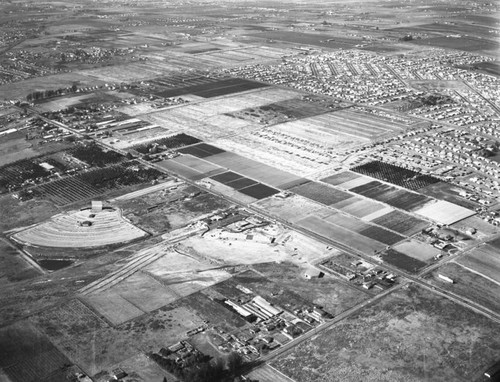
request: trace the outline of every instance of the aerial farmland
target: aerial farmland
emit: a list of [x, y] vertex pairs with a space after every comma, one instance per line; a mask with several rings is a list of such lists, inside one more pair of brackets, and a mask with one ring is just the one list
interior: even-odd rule
[[500, 104], [498, 4], [493, 2], [357, 1], [202, 1], [54, 1], [13, 0], [0, 3], [0, 382], [162, 382], [255, 382], [442, 381], [479, 382], [500, 380]]

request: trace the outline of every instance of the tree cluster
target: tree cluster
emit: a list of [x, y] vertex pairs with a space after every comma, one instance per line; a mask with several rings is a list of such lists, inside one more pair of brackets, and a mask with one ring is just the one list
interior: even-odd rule
[[64, 94], [76, 92], [78, 88], [76, 84], [73, 84], [73, 86], [65, 88], [53, 89], [49, 90], [37, 91], [30, 93], [26, 96], [26, 98], [28, 102], [40, 100], [57, 96]]

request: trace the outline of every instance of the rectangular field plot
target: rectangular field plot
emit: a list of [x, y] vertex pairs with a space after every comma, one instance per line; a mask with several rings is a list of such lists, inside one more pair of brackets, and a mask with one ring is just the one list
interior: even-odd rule
[[229, 169], [235, 172], [269, 185], [275, 187], [282, 189], [286, 187], [291, 187], [304, 181], [303, 178], [247, 158], [230, 152], [224, 152], [224, 153], [213, 155], [205, 159], [218, 165]]
[[430, 224], [422, 219], [419, 219], [408, 214], [398, 211], [394, 210], [384, 215], [379, 217], [378, 217], [370, 221], [376, 224], [387, 228], [405, 235], [410, 236], [426, 228]]
[[252, 371], [248, 376], [252, 379], [258, 380], [260, 382], [295, 382], [294, 380], [286, 376], [272, 367], [268, 365], [263, 366], [258, 368]]
[[242, 177], [243, 178], [240, 178], [231, 182], [227, 183], [228, 186], [233, 188], [237, 190], [240, 190], [247, 187], [258, 184], [259, 183], [251, 179]]
[[244, 194], [252, 197], [258, 199], [258, 200], [263, 199], [278, 193], [280, 191], [278, 190], [273, 188], [265, 185], [263, 184], [256, 184], [239, 190], [238, 191]]
[[391, 183], [411, 190], [416, 190], [441, 181], [439, 179], [428, 175], [421, 174], [417, 172], [390, 164], [378, 161], [374, 161], [352, 168], [351, 171], [352, 171]]
[[417, 214], [442, 224], [449, 225], [459, 221], [476, 214], [476, 212], [452, 203], [445, 201], [440, 200], [432, 204], [427, 205], [420, 209], [413, 211]]
[[0, 329], [0, 369], [4, 370], [5, 374], [9, 377], [8, 381], [17, 382], [31, 382], [40, 381], [48, 378], [51, 374], [64, 366], [71, 363], [49, 340], [49, 339], [28, 322], [25, 321]]
[[92, 307], [101, 315], [105, 317], [108, 321], [114, 325], [118, 325], [144, 314], [145, 312], [114, 292], [108, 291], [103, 292], [82, 297], [82, 300]]
[[329, 184], [336, 186], [344, 183], [361, 177], [360, 175], [353, 172], [347, 171], [339, 173], [330, 176], [320, 180], [322, 181]]
[[[337, 208], [351, 215], [361, 218], [374, 213], [385, 208], [383, 204], [364, 199], [358, 200], [351, 204], [347, 205], [343, 207], [339, 207], [335, 206]], [[350, 200], [352, 199], [347, 199]]]
[[392, 245], [404, 239], [404, 237], [384, 229], [375, 226], [351, 217], [336, 213], [333, 214], [323, 219], [338, 226], [359, 234], [366, 237], [387, 245]]
[[500, 256], [498, 250], [488, 244], [474, 250], [465, 256], [460, 258], [457, 262], [471, 270], [480, 274], [500, 284]]
[[425, 262], [409, 256], [393, 249], [388, 249], [382, 256], [383, 261], [396, 267], [404, 271], [411, 273], [416, 273], [427, 265]]
[[205, 176], [200, 172], [190, 167], [180, 163], [172, 159], [168, 159], [170, 160], [166, 160], [158, 162], [157, 165], [163, 168], [168, 171], [179, 175], [188, 179], [193, 180], [201, 179]]
[[316, 182], [309, 182], [293, 188], [290, 191], [325, 205], [331, 205], [339, 202], [353, 197], [353, 195]]
[[354, 249], [360, 252], [370, 255], [377, 251], [383, 250], [386, 246], [378, 242], [356, 233], [337, 225], [330, 223], [315, 216], [309, 216], [296, 222], [297, 225], [326, 238]]
[[441, 252], [429, 244], [423, 243], [416, 240], [411, 240], [399, 244], [393, 247], [397, 251], [404, 254], [421, 261], [426, 262], [432, 259]]
[[280, 218], [293, 223], [311, 214], [318, 215], [325, 210], [325, 214], [331, 214], [331, 210], [328, 209], [317, 203], [298, 195], [293, 195], [285, 199], [279, 198], [269, 198], [255, 203], [256, 206]]
[[188, 167], [206, 176], [209, 174], [219, 171], [223, 171], [223, 169], [218, 166], [199, 158], [188, 155], [182, 155], [172, 159], [173, 161]]
[[217, 154], [224, 153], [225, 151], [221, 149], [214, 146], [203, 143], [195, 145], [181, 149], [178, 150], [178, 151], [185, 154], [190, 154], [199, 158], [205, 158], [209, 156]]
[[267, 84], [260, 83], [243, 79], [235, 78], [224, 79], [213, 82], [168, 90], [163, 91], [158, 93], [159, 96], [168, 98], [169, 97], [177, 97], [186, 94], [193, 94], [204, 98], [208, 98], [225, 95], [236, 93], [268, 86]]
[[226, 185], [239, 179], [243, 178], [243, 176], [239, 174], [235, 173], [231, 171], [227, 171], [227, 172], [222, 173], [215, 176], [212, 176], [211, 179]]

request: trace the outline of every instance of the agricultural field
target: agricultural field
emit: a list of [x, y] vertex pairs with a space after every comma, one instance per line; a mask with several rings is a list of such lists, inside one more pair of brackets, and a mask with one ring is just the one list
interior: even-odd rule
[[[498, 324], [475, 312], [412, 284], [367, 307], [294, 348], [291, 352], [272, 362], [271, 365], [286, 375], [297, 381], [338, 381], [346, 382], [363, 380], [368, 382], [401, 381], [470, 381], [479, 372], [485, 369], [498, 355], [500, 348], [500, 339], [495, 334], [499, 329]], [[476, 351], [470, 352], [471, 347]]]
[[48, 221], [18, 232], [11, 236], [13, 240], [26, 246], [47, 247], [81, 248], [90, 247], [97, 247], [120, 243], [124, 243], [140, 239], [148, 235], [148, 234], [125, 220], [122, 216], [120, 210], [111, 208], [106, 208], [101, 211], [86, 210], [74, 211], [54, 216]]
[[423, 206], [432, 201], [432, 199], [423, 195], [397, 188], [393, 186], [379, 182], [375, 180], [350, 189], [351, 192], [385, 203], [393, 207], [399, 208], [407, 211], [411, 211], [422, 208]]
[[418, 192], [427, 196], [429, 196], [439, 200], [447, 201], [472, 210], [478, 207], [478, 203], [471, 201], [460, 196], [459, 193], [465, 191], [462, 188], [445, 182], [438, 182], [425, 187], [419, 189]]
[[[490, 278], [484, 277], [479, 273], [470, 268], [466, 265], [462, 265], [456, 262], [448, 262], [426, 276], [426, 281], [449, 291], [468, 300], [474, 304], [478, 304], [495, 313], [500, 315], [500, 286], [498, 282]], [[445, 276], [453, 280], [455, 283], [449, 283], [439, 278], [439, 274]]]
[[419, 209], [415, 209], [414, 212], [416, 214], [437, 222], [442, 224], [449, 225], [460, 221], [476, 214], [475, 210], [471, 210], [455, 204], [445, 201], [439, 200], [432, 204], [428, 204]]
[[33, 382], [46, 379], [50, 380], [50, 376], [66, 366], [71, 365], [71, 362], [51, 343], [47, 337], [27, 322], [21, 322], [0, 329], [0, 342], [2, 345], [0, 348], [0, 367], [12, 382]]
[[337, 224], [325, 220], [315, 216], [309, 216], [296, 222], [296, 225], [314, 233], [327, 239], [348, 247], [359, 252], [371, 255], [384, 249], [386, 245], [348, 229], [343, 227], [342, 219], [339, 219]]
[[285, 31], [266, 31], [256, 34], [250, 34], [250, 36], [265, 39], [282, 41], [287, 43], [311, 45], [324, 48], [337, 49], [339, 48], [348, 49], [353, 47], [360, 42], [360, 40], [354, 39], [336, 37], [335, 39], [331, 38], [331, 35]]
[[132, 187], [140, 187], [148, 182], [156, 180], [163, 175], [158, 170], [150, 168], [146, 168], [141, 165], [135, 166], [133, 161], [103, 168], [92, 169], [86, 172], [81, 172], [74, 176], [71, 176], [56, 180], [34, 187], [23, 193], [23, 197], [49, 200], [60, 206], [64, 206], [78, 202], [82, 202], [96, 197], [101, 198], [105, 195], [121, 192], [125, 189]]
[[376, 224], [407, 236], [413, 235], [421, 231], [429, 226], [429, 224], [427, 221], [420, 219], [408, 214], [395, 210], [371, 220], [372, 222]]
[[417, 173], [417, 172], [386, 163], [377, 161], [373, 161], [353, 168], [350, 170], [355, 172], [391, 183], [414, 191], [426, 187], [435, 183], [440, 183], [439, 179], [431, 176]]
[[309, 182], [293, 188], [290, 191], [307, 198], [327, 206], [346, 200], [353, 197], [353, 195], [322, 184], [315, 182]]
[[187, 94], [193, 94], [200, 97], [207, 98], [217, 97], [250, 90], [268, 86], [269, 85], [243, 79], [235, 78], [230, 78], [226, 79], [222, 79], [211, 82], [168, 90], [162, 91], [155, 94], [164, 98], [181, 96]]
[[412, 256], [405, 254], [394, 249], [388, 249], [381, 255], [383, 261], [400, 269], [406, 272], [413, 274], [417, 273], [429, 264], [417, 258], [415, 254]]
[[195, 144], [200, 142], [200, 140], [196, 138], [183, 133], [181, 133], [168, 137], [162, 138], [139, 145], [131, 147], [131, 149], [136, 151], [142, 154], [155, 153], [178, 148]]

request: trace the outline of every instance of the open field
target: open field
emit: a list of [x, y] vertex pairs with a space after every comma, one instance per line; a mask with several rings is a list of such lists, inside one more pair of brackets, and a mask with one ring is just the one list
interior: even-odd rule
[[0, 329], [0, 367], [12, 382], [33, 382], [45, 379], [62, 367], [66, 364], [70, 364], [70, 361], [50, 342], [48, 338], [27, 322], [20, 322], [20, 323]]
[[441, 252], [432, 246], [421, 242], [416, 240], [409, 240], [401, 243], [393, 247], [393, 248], [399, 252], [419, 260], [425, 262], [427, 262], [433, 258]]
[[38, 223], [48, 219], [55, 214], [59, 213], [60, 211], [52, 202], [43, 200], [30, 200], [23, 202], [13, 199], [9, 194], [4, 196], [0, 196], [0, 209], [2, 212], [2, 219], [0, 219], [0, 229], [2, 232], [16, 228], [25, 227]]
[[233, 311], [226, 308], [220, 303], [216, 302], [208, 296], [216, 294], [220, 298], [224, 297], [214, 292], [213, 288], [209, 288], [208, 290], [192, 294], [177, 301], [176, 305], [195, 311], [197, 315], [209, 322], [209, 325], [213, 325], [220, 328], [229, 333], [244, 327], [247, 323], [243, 318]]
[[[346, 382], [363, 380], [368, 382], [403, 381], [470, 381], [472, 377], [489, 365], [498, 355], [500, 348], [500, 339], [495, 334], [500, 327], [485, 317], [446, 299], [410, 284], [409, 287], [393, 293], [375, 304], [366, 307], [361, 311], [298, 346], [289, 353], [270, 364], [283, 373], [298, 381], [338, 381]], [[332, 351], [336, 356], [332, 357]]]
[[[112, 366], [108, 369], [113, 370], [116, 368], [120, 368], [127, 371], [128, 376], [123, 379], [124, 382], [141, 381], [139, 382], [158, 381], [162, 381], [165, 376], [168, 381], [175, 381], [174, 376], [165, 371], [156, 363], [144, 354], [137, 354]], [[111, 373], [99, 373], [99, 377], [94, 379], [98, 382], [108, 382], [112, 377]]]
[[[426, 280], [433, 284], [437, 285], [469, 300], [474, 303], [479, 304], [492, 311], [500, 315], [500, 286], [498, 283], [481, 276], [481, 275], [466, 268], [454, 262], [450, 262], [440, 267], [426, 276]], [[450, 278], [455, 282], [452, 284], [444, 281], [438, 277], [439, 274]]]
[[497, 249], [487, 244], [475, 249], [461, 258], [456, 262], [481, 275], [499, 283], [500, 285], [500, 257]]
[[[101, 320], [87, 307], [78, 302], [79, 306], [75, 311], [75, 302], [70, 305], [64, 305], [48, 310], [41, 315], [34, 316], [31, 320], [47, 334], [53, 342], [67, 354], [70, 359], [78, 359], [80, 367], [91, 376], [102, 370], [108, 370], [114, 365], [142, 352], [157, 351], [159, 348], [169, 346], [186, 337], [186, 332], [203, 324], [202, 320], [194, 313], [182, 307], [177, 308], [165, 307], [154, 311], [150, 314], [111, 328], [107, 323]], [[54, 325], [60, 319], [64, 319], [64, 325]]]
[[282, 198], [268, 198], [255, 203], [256, 206], [280, 218], [288, 221], [294, 223], [298, 220], [302, 219], [305, 216], [311, 214], [319, 214], [319, 211], [330, 211], [320, 204], [302, 196], [298, 195], [293, 195], [284, 199]]
[[303, 44], [335, 49], [341, 48], [348, 49], [353, 47], [360, 42], [356, 39], [338, 38], [332, 39], [330, 35], [325, 35], [313, 33], [309, 33], [286, 31], [266, 31], [259, 33], [249, 35], [251, 36], [265, 39], [276, 40], [296, 44]]
[[[119, 243], [129, 242], [147, 236], [147, 233], [124, 220], [119, 209], [104, 209], [98, 213], [88, 209], [83, 210], [57, 215], [47, 222], [38, 225], [19, 232], [11, 237], [18, 242], [27, 245], [47, 247], [66, 247], [71, 248], [80, 247], [96, 247]], [[83, 224], [87, 222], [88, 225]]]
[[444, 182], [439, 182], [430, 185], [426, 187], [419, 189], [419, 193], [435, 198], [439, 200], [444, 200], [472, 210], [476, 208], [478, 205], [477, 203], [466, 199], [460, 196], [459, 194], [463, 189], [454, 185]]
[[370, 295], [359, 290], [348, 286], [340, 282], [330, 275], [326, 275], [322, 278], [318, 278], [314, 277], [308, 280], [304, 278], [305, 269], [289, 262], [283, 262], [279, 264], [275, 263], [263, 263], [253, 265], [253, 268], [278, 285], [283, 287], [318, 305], [323, 306], [325, 310], [334, 315], [337, 315], [357, 304], [369, 298]]
[[6, 244], [4, 241], [0, 241], [0, 286], [8, 285], [16, 282], [33, 278], [39, 275], [41, 272], [31, 264], [27, 262], [19, 251]]
[[126, 299], [115, 293], [108, 291], [101, 292], [84, 297], [82, 301], [89, 305], [103, 317], [114, 326], [143, 315], [145, 312], [140, 309]]

